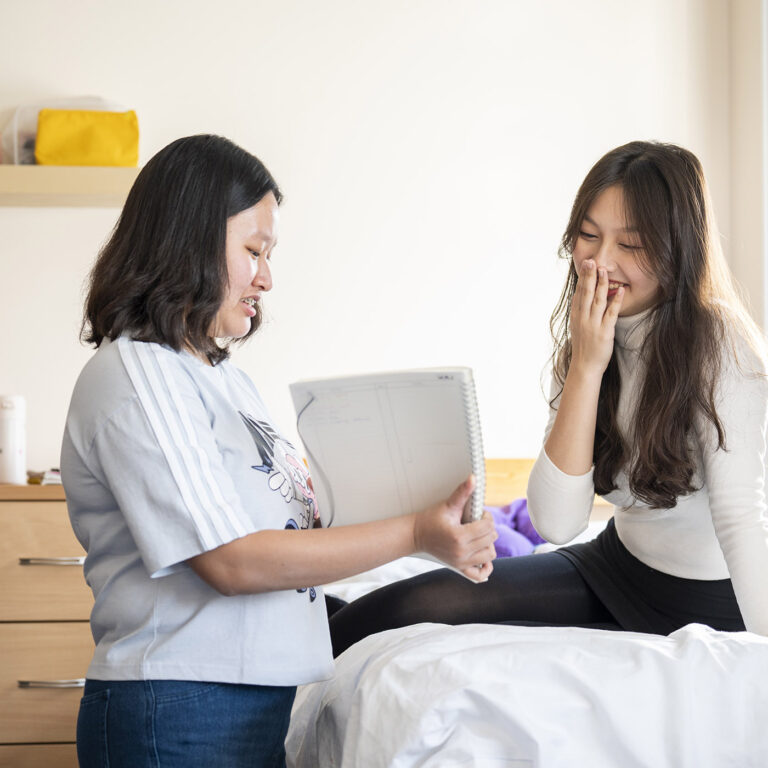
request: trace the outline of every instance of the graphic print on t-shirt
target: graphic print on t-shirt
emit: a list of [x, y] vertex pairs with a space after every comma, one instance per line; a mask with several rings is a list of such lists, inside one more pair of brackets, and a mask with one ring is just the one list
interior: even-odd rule
[[[239, 411], [241, 417], [255, 442], [261, 462], [251, 468], [269, 475], [267, 481], [270, 489], [279, 493], [287, 504], [297, 499], [302, 505], [301, 521], [297, 522], [292, 516], [285, 525], [285, 529], [308, 529], [319, 516], [317, 504], [308, 471], [294, 454], [294, 447], [276, 432], [268, 423], [257, 420]], [[316, 591], [314, 587], [308, 589], [311, 603], [316, 599]], [[300, 593], [306, 592], [307, 588], [295, 590]]]
[[268, 475], [268, 485], [270, 489], [279, 493], [288, 504], [295, 499], [302, 503], [303, 511], [300, 521], [297, 521], [297, 527], [303, 529], [309, 528], [319, 516], [315, 494], [312, 489], [308, 471], [295, 455], [295, 450], [291, 444], [277, 433], [268, 423], [257, 420], [243, 413], [239, 412], [256, 445], [261, 463], [251, 467]]

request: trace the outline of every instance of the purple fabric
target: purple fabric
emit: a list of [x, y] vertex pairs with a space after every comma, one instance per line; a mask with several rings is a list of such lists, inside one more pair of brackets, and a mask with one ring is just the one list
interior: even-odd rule
[[527, 501], [524, 497], [513, 501], [507, 505], [499, 507], [484, 507], [492, 514], [498, 535], [495, 545], [498, 557], [510, 557], [530, 554], [536, 545], [544, 542], [532, 525], [527, 508]]

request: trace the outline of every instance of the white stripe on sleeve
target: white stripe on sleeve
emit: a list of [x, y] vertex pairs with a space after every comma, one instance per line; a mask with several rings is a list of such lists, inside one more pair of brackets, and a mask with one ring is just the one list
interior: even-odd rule
[[[244, 535], [246, 531], [234, 530], [228, 525], [228, 515], [222, 515], [221, 510], [212, 500], [205, 485], [200, 478], [201, 473], [196, 465], [195, 456], [199, 447], [196, 440], [194, 446], [189, 445], [183, 436], [180, 415], [167, 393], [175, 389], [172, 376], [159, 377], [153, 366], [153, 358], [148, 349], [149, 345], [120, 338], [117, 343], [121, 356], [158, 443], [167, 461], [184, 503], [206, 549], [212, 549], [235, 537]], [[224, 498], [214, 480], [216, 491], [213, 497]], [[181, 404], [182, 410], [186, 412], [186, 407], [178, 396], [172, 399]]]
[[[208, 490], [212, 494], [215, 507], [227, 520], [231, 529], [240, 537], [247, 535], [249, 531], [244, 522], [226, 501], [212, 470], [208, 453], [200, 444], [188, 410], [177, 387], [167, 386], [173, 377], [173, 372], [166, 363], [167, 359], [156, 345], [151, 345], [146, 352], [153, 355], [157, 367], [168, 390], [168, 394], [172, 402], [168, 412], [178, 415], [180, 424], [184, 431], [181, 444], [189, 447], [190, 460], [197, 459], [199, 466], [188, 465], [195, 483], [200, 486], [201, 492]], [[200, 476], [195, 470], [199, 470], [205, 483], [200, 484]], [[143, 348], [140, 354], [145, 354]]]

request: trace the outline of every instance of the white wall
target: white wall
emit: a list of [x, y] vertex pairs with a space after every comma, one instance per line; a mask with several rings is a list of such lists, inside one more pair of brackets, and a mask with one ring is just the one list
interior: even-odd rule
[[766, 236], [768, 196], [767, 158], [768, 104], [768, 62], [766, 58], [768, 39], [767, 0], [732, 0], [730, 10], [730, 84], [729, 93], [731, 177], [731, 236], [729, 246], [731, 266], [744, 288], [754, 316], [768, 329], [768, 240]]
[[[299, 1], [107, 0], [29, 0], [4, 6], [0, 43], [0, 120], [21, 101], [86, 93], [99, 94], [137, 109], [140, 120], [142, 161], [178, 136], [204, 131], [225, 134], [263, 158], [286, 192], [279, 249], [274, 256], [275, 287], [266, 304], [269, 323], [234, 359], [255, 378], [279, 423], [293, 436], [293, 417], [286, 385], [295, 378], [410, 366], [465, 364], [475, 368], [488, 456], [535, 456], [547, 411], [539, 380], [550, 351], [547, 322], [565, 275], [555, 253], [577, 186], [593, 162], [608, 149], [637, 137], [676, 141], [699, 153], [708, 173], [726, 245], [729, 228], [728, 3], [724, 0], [557, 0], [535, 3], [512, 0]], [[82, 284], [90, 264], [116, 217], [116, 211], [0, 208], [0, 321], [4, 330], [0, 367], [0, 391], [27, 395], [30, 466], [55, 466], [69, 393], [89, 351], [77, 343]]]

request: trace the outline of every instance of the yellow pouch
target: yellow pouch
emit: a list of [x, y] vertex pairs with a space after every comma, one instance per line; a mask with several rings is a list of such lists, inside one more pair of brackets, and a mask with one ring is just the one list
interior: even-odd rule
[[135, 111], [117, 112], [82, 110], [40, 109], [35, 148], [35, 159], [38, 164], [78, 166], [117, 166], [134, 167], [138, 165], [138, 121]]

